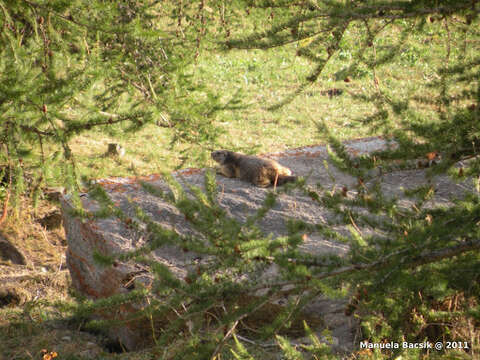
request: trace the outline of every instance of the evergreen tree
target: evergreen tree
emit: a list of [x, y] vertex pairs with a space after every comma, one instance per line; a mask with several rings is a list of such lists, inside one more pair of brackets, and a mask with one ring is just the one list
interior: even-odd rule
[[79, 174], [76, 174], [75, 157], [68, 142], [79, 133], [95, 129], [111, 134], [137, 130], [151, 122], [174, 129], [178, 140], [193, 143], [214, 141], [219, 132], [210, 122], [219, 106], [216, 96], [193, 84], [185, 69], [195, 59], [196, 43], [193, 32], [186, 32], [179, 38], [174, 23], [178, 6], [174, 2], [140, 1], [111, 2], [107, 1], [29, 1], [0, 1], [0, 82], [1, 144], [0, 161], [3, 177], [4, 218], [10, 197], [15, 209], [21, 194], [31, 192], [37, 198], [45, 184], [66, 183], [68, 189], [78, 189]]
[[[262, 209], [243, 225], [227, 217], [215, 203], [215, 184], [207, 178], [207, 194], [195, 190], [193, 200], [174, 184], [170, 199], [203, 236], [204, 240], [181, 238], [148, 228], [160, 238], [158, 245], [167, 240], [197, 252], [216, 256], [219, 261], [188, 276], [184, 282], [177, 282], [164, 267], [157, 267], [162, 284], [158, 288], [161, 294], [169, 294], [168, 305], [157, 309], [178, 308], [183, 299], [180, 324], [192, 319], [194, 325], [186, 347], [176, 353], [178, 358], [214, 358], [229, 338], [234, 336], [241, 320], [253, 314], [282, 293], [282, 286], [291, 285], [298, 301], [285, 307], [272, 323], [262, 328], [263, 339], [272, 337], [312, 294], [340, 294], [346, 287], [354, 296], [346, 312], [358, 315], [362, 326], [361, 340], [373, 342], [411, 342], [456, 340], [468, 343], [469, 350], [457, 352], [452, 356], [463, 356], [470, 352], [478, 352], [478, 345], [457, 330], [458, 322], [478, 326], [480, 319], [480, 264], [478, 223], [480, 219], [479, 185], [479, 101], [480, 97], [478, 45], [478, 15], [480, 7], [477, 1], [248, 1], [235, 3], [225, 9], [223, 21], [225, 40], [218, 42], [227, 48], [264, 49], [296, 43], [296, 55], [310, 60], [313, 70], [293, 96], [321, 80], [327, 65], [343, 51], [352, 54], [352, 63], [334, 74], [336, 78], [347, 82], [370, 75], [374, 94], [362, 98], [375, 105], [376, 111], [358, 120], [398, 142], [398, 149], [353, 159], [320, 120], [319, 129], [332, 146], [331, 159], [338, 167], [359, 178], [354, 198], [320, 188], [314, 189], [296, 184], [320, 206], [339, 214], [340, 224], [351, 224], [351, 237], [342, 235], [323, 224], [292, 224], [290, 237], [269, 240], [254, 224], [274, 205], [275, 195], [269, 195]], [[402, 207], [398, 200], [383, 193], [377, 180], [379, 167], [388, 172], [398, 168], [394, 160], [399, 160], [402, 168], [426, 166], [439, 162], [428, 170], [430, 176], [443, 172], [475, 185], [448, 207], [431, 207], [428, 201], [436, 191], [429, 182], [405, 193], [415, 202], [411, 209]], [[445, 42], [445, 50], [435, 55], [439, 61], [433, 64], [433, 80], [419, 84], [417, 91], [403, 98], [389, 91], [386, 80], [377, 76], [383, 65], [405, 58], [413, 63], [422, 56], [405, 54], [405, 42], [414, 40], [420, 45], [429, 41], [432, 31]], [[321, 232], [325, 237], [348, 243], [351, 249], [347, 257], [303, 256], [298, 252], [301, 230]], [[279, 278], [272, 284], [255, 284], [248, 275], [265, 268], [266, 264], [274, 264], [281, 269]], [[256, 29], [247, 35], [235, 33], [233, 13], [246, 9]], [[300, 359], [304, 356], [284, 338], [276, 336], [277, 342], [287, 358]], [[376, 353], [380, 357], [406, 355], [416, 359], [422, 351], [400, 348]], [[312, 356], [329, 356], [327, 351], [313, 335], [312, 346], [306, 350]], [[253, 359], [242, 341], [236, 338], [235, 359]], [[268, 295], [242, 302], [238, 300], [264, 286]], [[175, 327], [167, 326], [162, 329], [161, 344], [170, 339]], [[368, 227], [382, 234], [366, 236], [357, 231], [356, 226]], [[207, 327], [198, 314], [215, 314]], [[248, 274], [243, 282], [234, 279], [241, 274]], [[385, 35], [390, 28], [396, 35], [396, 39]], [[217, 278], [219, 272], [228, 272], [227, 278]], [[290, 97], [271, 108], [281, 106], [289, 101]], [[452, 302], [457, 304], [454, 309], [444, 304]], [[421, 92], [429, 88], [428, 98]], [[140, 218], [153, 227], [147, 217]], [[227, 307], [225, 299], [233, 301]], [[347, 36], [354, 31], [356, 38]]]
[[[359, 178], [358, 198], [349, 201], [340, 194], [333, 196], [320, 192], [311, 195], [322, 205], [343, 214], [346, 221], [381, 229], [385, 237], [362, 237], [353, 230], [351, 265], [319, 275], [340, 277], [358, 288], [350, 310], [360, 314], [363, 328], [362, 338], [372, 341], [432, 341], [461, 338], [455, 330], [455, 322], [479, 324], [480, 295], [479, 280], [479, 197], [480, 159], [478, 155], [480, 121], [480, 71], [478, 17], [480, 4], [476, 1], [246, 1], [252, 21], [257, 20], [257, 30], [247, 35], [237, 34], [224, 43], [228, 48], [265, 49], [296, 43], [296, 55], [308, 59], [312, 65], [312, 72], [298, 90], [278, 104], [273, 104], [272, 109], [282, 106], [306, 88], [330, 76], [349, 82], [369, 75], [374, 90], [371, 96], [362, 95], [365, 101], [375, 105], [376, 111], [358, 120], [364, 124], [394, 139], [399, 145], [395, 151], [387, 151], [362, 159], [352, 159], [320, 119], [319, 130], [330, 143], [333, 150], [332, 157], [339, 167]], [[434, 158], [438, 163], [429, 170], [429, 176], [446, 172], [456, 179], [472, 183], [471, 190], [450, 207], [429, 208], [428, 201], [435, 190], [428, 181], [409, 195], [418, 198], [413, 209], [403, 209], [395, 199], [391, 200], [374, 185], [376, 173], [368, 170], [379, 166], [392, 171], [391, 159], [400, 159], [406, 167], [428, 166]], [[419, 80], [415, 91], [400, 95], [393, 93], [386, 84], [393, 79], [378, 78], [379, 70], [388, 63], [400, 63], [408, 49], [407, 41], [420, 48], [432, 40], [433, 35], [445, 44], [443, 50], [429, 57], [434, 79], [427, 82], [424, 78]], [[344, 53], [352, 54], [352, 63], [333, 74], [324, 73], [328, 63], [337, 60]], [[465, 301], [454, 311], [447, 311], [440, 304], [460, 298]], [[420, 52], [410, 59], [412, 66], [423, 60]], [[359, 209], [364, 208], [381, 217], [365, 217]]]
[[[363, 236], [353, 229], [350, 238], [319, 224], [290, 224], [290, 236], [273, 240], [255, 225], [274, 205], [276, 196], [269, 193], [262, 208], [244, 224], [229, 218], [216, 201], [216, 185], [212, 174], [206, 175], [206, 194], [194, 187], [187, 192], [172, 181], [170, 194], [157, 193], [180, 210], [202, 237], [184, 237], [157, 226], [140, 208], [130, 225], [148, 233], [152, 242], [134, 253], [121, 255], [120, 261], [132, 259], [145, 263], [157, 277], [151, 290], [142, 289], [80, 308], [88, 313], [107, 306], [149, 300], [140, 315], [152, 322], [150, 333], [159, 346], [166, 346], [181, 334], [185, 339], [182, 347], [169, 349], [173, 358], [184, 359], [215, 358], [232, 337], [237, 344], [233, 354], [238, 359], [252, 358], [237, 331], [242, 321], [259, 313], [289, 285], [293, 301], [276, 313], [275, 320], [255, 329], [265, 342], [286, 327], [299, 308], [317, 294], [345, 294], [345, 288], [355, 293], [349, 311], [358, 313], [362, 322], [362, 340], [379, 341], [469, 340], [449, 331], [456, 321], [480, 322], [480, 275], [479, 236], [480, 207], [478, 185], [480, 161], [477, 155], [479, 130], [480, 62], [477, 53], [468, 51], [471, 47], [478, 50], [478, 1], [238, 1], [229, 6], [220, 1], [171, 4], [154, 2], [54, 1], [0, 2], [2, 32], [0, 36], [0, 100], [4, 171], [15, 194], [21, 193], [26, 158], [42, 170], [34, 173], [32, 189], [39, 189], [60, 159], [46, 143], [60, 149], [63, 175], [74, 189], [76, 181], [74, 158], [68, 144], [72, 136], [95, 127], [113, 129], [115, 124], [126, 123], [132, 131], [155, 119], [161, 110], [171, 114], [167, 125], [177, 127], [179, 136], [191, 141], [197, 138], [191, 127], [200, 128], [200, 136], [210, 141], [217, 133], [204, 118], [214, 114], [216, 97], [192, 107], [191, 84], [183, 70], [197, 55], [203, 40], [209, 40], [208, 21], [219, 21], [226, 39], [217, 43], [228, 48], [268, 48], [297, 42], [296, 55], [309, 59], [314, 69], [297, 93], [320, 80], [326, 66], [343, 50], [353, 54], [352, 64], [334, 75], [348, 81], [369, 75], [376, 92], [364, 100], [375, 104], [377, 112], [360, 120], [396, 139], [399, 149], [354, 160], [320, 122], [319, 127], [331, 143], [333, 162], [359, 179], [358, 195], [352, 198], [299, 184], [293, 185], [311, 197], [314, 202], [339, 214], [342, 223], [353, 223], [381, 230], [383, 236]], [[461, 179], [475, 179], [478, 186], [448, 208], [428, 208], [428, 201], [434, 189], [427, 185], [409, 193], [416, 202], [412, 209], [401, 208], [395, 199], [389, 199], [374, 182], [372, 169], [382, 165], [387, 171], [392, 159], [413, 159], [436, 152], [442, 155], [441, 163], [431, 168], [431, 173], [446, 171]], [[426, 98], [420, 93], [398, 99], [377, 76], [378, 68], [401, 57], [405, 40], [414, 35], [422, 42], [433, 27], [445, 41], [444, 61], [435, 70], [435, 79], [427, 85], [436, 96]], [[148, 252], [164, 244], [171, 244], [216, 258], [206, 266], [199, 266], [181, 281], [163, 265], [149, 261]], [[304, 230], [320, 232], [323, 236], [347, 242], [352, 249], [346, 258], [303, 256], [297, 251]], [[246, 6], [257, 29], [247, 36], [235, 34], [233, 13]], [[104, 208], [96, 215], [125, 217], [99, 188], [91, 190]], [[255, 275], [274, 263], [280, 269], [277, 283], [256, 284]], [[329, 350], [305, 327], [313, 345], [305, 349], [314, 357], [328, 356]], [[283, 337], [275, 337], [286, 358], [300, 359], [304, 356]], [[160, 12], [172, 17], [178, 26], [160, 26], [153, 18]], [[443, 302], [459, 300], [455, 311], [444, 311]], [[382, 38], [387, 28], [397, 29], [397, 39]], [[421, 103], [434, 109], [427, 115], [417, 109]], [[249, 297], [245, 295], [264, 288], [265, 296]], [[353, 28], [361, 37], [353, 40], [345, 34]], [[416, 357], [419, 352], [399, 349], [393, 355], [404, 352]], [[108, 265], [114, 260], [98, 255], [98, 260]], [[456, 167], [459, 160], [471, 159], [463, 168]], [[135, 99], [126, 108], [122, 105], [125, 98]], [[364, 208], [377, 216], [365, 215]]]

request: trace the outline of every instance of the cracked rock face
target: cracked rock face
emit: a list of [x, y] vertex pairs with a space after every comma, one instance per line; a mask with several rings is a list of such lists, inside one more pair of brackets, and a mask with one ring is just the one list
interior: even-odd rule
[[[143, 234], [132, 229], [116, 218], [85, 220], [71, 216], [68, 210], [72, 206], [67, 196], [62, 201], [63, 219], [68, 241], [67, 262], [75, 288], [93, 300], [131, 291], [137, 281], [148, 284], [152, 276], [140, 264], [115, 262], [112, 266], [99, 265], [93, 259], [93, 253], [98, 252], [105, 255], [117, 255], [132, 251], [146, 243]], [[134, 207], [138, 206], [157, 223], [182, 235], [192, 234], [193, 230], [176, 208], [144, 190], [140, 184], [141, 181], [165, 190], [168, 186], [159, 175], [138, 178], [112, 178], [98, 181], [113, 202], [128, 216], [135, 217]], [[326, 146], [311, 146], [266, 156], [291, 169], [294, 175], [305, 177], [308, 185], [315, 186], [320, 183], [326, 189], [355, 188], [358, 180], [341, 172], [330, 164], [326, 170], [325, 162], [328, 158]], [[296, 219], [310, 224], [325, 223], [335, 215], [320, 207], [302, 192], [295, 190], [287, 194], [280, 194], [275, 205], [260, 222], [261, 229], [274, 238], [286, 234], [285, 218]], [[241, 180], [225, 178], [217, 175], [218, 201], [230, 217], [243, 221], [261, 207], [270, 189], [260, 188]], [[334, 348], [344, 351], [352, 350], [359, 344], [354, 344], [356, 325], [352, 318], [345, 316], [343, 310], [347, 300], [330, 300], [322, 298], [310, 305], [309, 311], [317, 313], [323, 318], [334, 339]], [[203, 260], [197, 256], [174, 246], [164, 246], [154, 251], [153, 257], [171, 270], [179, 279], [183, 279], [193, 264]], [[392, 196], [402, 194], [402, 189], [416, 186], [425, 181], [425, 170], [409, 170], [385, 175], [381, 186]], [[300, 249], [311, 254], [346, 254], [349, 249], [347, 245], [333, 242], [314, 234], [306, 237]], [[380, 138], [366, 138], [346, 143], [347, 150], [354, 156], [384, 149], [393, 145]], [[115, 336], [126, 348], [133, 349], [143, 346], [144, 338], [135, 326], [127, 323], [124, 327], [115, 330]], [[436, 188], [435, 201], [448, 203], [450, 195], [459, 193], [458, 185], [448, 180], [446, 176], [434, 178]], [[204, 183], [204, 169], [188, 169], [172, 174], [177, 181], [203, 187]], [[88, 193], [81, 197], [86, 212], [99, 210], [99, 205]], [[112, 318], [121, 318], [132, 310], [125, 306], [122, 313], [106, 315]], [[347, 234], [348, 230], [343, 226], [333, 229]], [[372, 229], [361, 229], [367, 233]]]

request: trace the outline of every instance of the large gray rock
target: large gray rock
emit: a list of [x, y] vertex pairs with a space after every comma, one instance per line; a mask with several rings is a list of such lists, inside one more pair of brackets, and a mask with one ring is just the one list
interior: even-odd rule
[[[142, 233], [130, 228], [123, 222], [115, 218], [81, 220], [69, 215], [70, 201], [67, 195], [62, 201], [64, 221], [68, 244], [67, 261], [73, 284], [80, 292], [94, 299], [104, 298], [114, 294], [128, 292], [137, 281], [148, 283], [150, 274], [139, 264], [117, 262], [112, 266], [105, 267], [96, 263], [92, 258], [95, 251], [105, 254], [120, 254], [134, 250], [145, 243]], [[108, 193], [112, 201], [130, 217], [135, 218], [134, 206], [138, 206], [157, 223], [182, 235], [195, 232], [176, 208], [147, 192], [140, 186], [140, 180], [162, 189], [168, 189], [160, 175], [138, 178], [112, 178], [97, 181]], [[341, 172], [330, 164], [327, 171], [324, 163], [328, 158], [326, 146], [311, 146], [268, 155], [293, 171], [294, 175], [305, 176], [308, 184], [314, 186], [319, 183], [329, 189], [346, 187], [350, 191], [355, 188], [358, 180]], [[325, 223], [335, 215], [320, 207], [300, 191], [279, 195], [274, 207], [260, 223], [263, 231], [275, 237], [286, 234], [285, 218], [296, 219], [312, 224]], [[239, 180], [216, 176], [219, 188], [218, 203], [234, 218], [243, 221], [261, 207], [270, 189], [260, 188]], [[354, 340], [355, 324], [351, 317], [345, 316], [343, 310], [346, 300], [337, 301], [320, 298], [308, 308], [323, 317], [325, 325], [331, 330], [338, 349], [350, 350], [355, 347]], [[183, 279], [192, 265], [202, 260], [198, 256], [173, 246], [162, 246], [151, 255], [158, 261], [168, 266], [178, 278]], [[389, 194], [402, 196], [404, 187], [413, 187], [425, 181], [425, 170], [400, 171], [385, 176], [382, 186]], [[316, 254], [332, 253], [342, 255], [348, 251], [348, 246], [325, 239], [317, 235], [307, 236], [301, 247], [305, 252]], [[369, 138], [346, 142], [347, 150], [354, 156], [388, 148], [390, 143], [381, 138]], [[436, 188], [435, 201], [447, 203], [451, 194], [460, 192], [459, 186], [451, 182], [445, 177], [438, 177], [434, 180]], [[143, 342], [136, 327], [127, 325], [116, 331], [116, 335], [127, 348], [138, 348]], [[172, 174], [178, 181], [203, 187], [205, 169], [187, 169]], [[81, 197], [85, 211], [97, 211], [99, 206], [88, 193]], [[346, 227], [338, 226], [336, 230], [348, 234]], [[266, 278], [275, 274], [275, 269], [271, 269]], [[127, 313], [134, 310], [126, 307], [122, 310]], [[361, 229], [367, 233], [373, 229]]]

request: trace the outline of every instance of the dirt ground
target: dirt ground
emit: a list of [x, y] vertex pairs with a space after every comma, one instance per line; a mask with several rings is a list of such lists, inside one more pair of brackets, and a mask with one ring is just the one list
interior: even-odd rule
[[103, 338], [78, 330], [81, 324], [66, 320], [71, 311], [68, 304], [74, 304], [70, 283], [70, 276], [65, 264], [65, 253], [66, 247], [65, 234], [61, 222], [59, 205], [45, 200], [34, 210], [29, 200], [24, 199], [17, 213], [11, 212], [0, 230], [0, 359], [45, 359], [51, 357], [88, 359], [97, 357], [102, 354], [109, 354]]

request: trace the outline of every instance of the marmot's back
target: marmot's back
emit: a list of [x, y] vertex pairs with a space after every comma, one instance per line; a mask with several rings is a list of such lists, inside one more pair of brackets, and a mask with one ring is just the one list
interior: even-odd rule
[[291, 170], [281, 165], [276, 161], [269, 159], [246, 155], [225, 150], [218, 150], [211, 153], [213, 159], [220, 164], [218, 172], [225, 176], [232, 178], [238, 178], [242, 180], [248, 181], [258, 186], [266, 187], [275, 183], [281, 185], [287, 182], [296, 180], [296, 176], [291, 176]]

